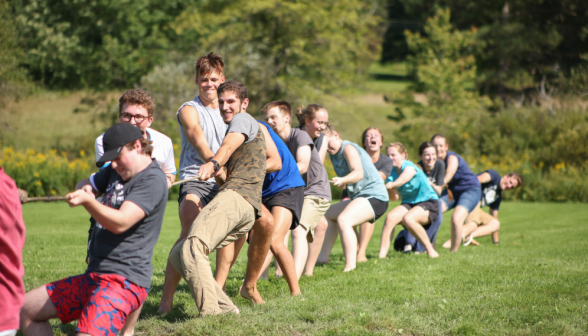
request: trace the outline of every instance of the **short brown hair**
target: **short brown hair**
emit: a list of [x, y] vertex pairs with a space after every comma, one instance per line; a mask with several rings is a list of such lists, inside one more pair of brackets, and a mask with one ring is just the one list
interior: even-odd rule
[[437, 138], [442, 138], [444, 139], [446, 144], [447, 144], [447, 140], [446, 137], [441, 134], [437, 134], [433, 135], [430, 141], [432, 143]]
[[386, 148], [386, 150], [391, 147], [396, 148], [397, 150], [400, 154], [404, 154], [406, 159], [408, 159], [408, 155], [405, 148], [402, 143], [398, 142], [394, 142], [396, 143], [390, 143]]
[[149, 117], [152, 117], [155, 111], [156, 105], [155, 99], [146, 91], [139, 89], [135, 89], [131, 90], [128, 90], [123, 94], [119, 100], [119, 114], [121, 114], [125, 104], [132, 105], [139, 105], [143, 107], [147, 110]]
[[267, 113], [268, 113], [270, 109], [277, 107], [282, 115], [286, 116], [287, 115], [291, 117], [292, 117], [292, 111], [291, 106], [288, 102], [281, 100], [277, 100], [279, 101], [273, 101], [269, 103], [268, 103], [262, 108], [261, 113], [262, 116], [267, 117]]
[[367, 130], [366, 128], [362, 134], [362, 142], [361, 140], [362, 146], [365, 150], [366, 148], [364, 144], [365, 144], [365, 139], [367, 132], [371, 130], [377, 130], [381, 137], [382, 143], [384, 142], [384, 137], [382, 133], [378, 128], [372, 127], [368, 127]]
[[300, 126], [304, 126], [305, 124], [305, 120], [306, 118], [313, 119], [315, 114], [320, 111], [323, 110], [327, 111], [324, 107], [318, 104], [311, 104], [304, 107], [306, 108], [300, 107], [297, 110], [297, 111], [296, 115], [299, 122]]
[[436, 152], [436, 148], [431, 142], [425, 141], [427, 142], [424, 142], [420, 145], [418, 150], [419, 156], [422, 156], [423, 153], [426, 148], [433, 147], [435, 150]]
[[[145, 133], [146, 132], [140, 131], [143, 133], [143, 137], [137, 140], [141, 141], [140, 142], [142, 147], [141, 154], [143, 155], [147, 155], [151, 157], [153, 151], [152, 142], [153, 141], [148, 140], [144, 137]], [[129, 150], [131, 150], [135, 149], [135, 146], [136, 140], [134, 141], [129, 143], [124, 146]]]
[[202, 56], [196, 61], [195, 68], [197, 77], [212, 73], [212, 72], [216, 72], [223, 76], [224, 72], [224, 63], [222, 57], [214, 52], [210, 52], [209, 54]]
[[222, 83], [217, 89], [217, 95], [220, 97], [221, 94], [225, 92], [231, 92], [235, 93], [242, 103], [244, 99], [248, 98], [247, 87], [246, 89], [245, 85], [237, 81], [232, 80]]
[[506, 176], [511, 177], [516, 179], [518, 183], [517, 187], [521, 186], [523, 184], [524, 180], [521, 174], [517, 172], [513, 172], [509, 174]]

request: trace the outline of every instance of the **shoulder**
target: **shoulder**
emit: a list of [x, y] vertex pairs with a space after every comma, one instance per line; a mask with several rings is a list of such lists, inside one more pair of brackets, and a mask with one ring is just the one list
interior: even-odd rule
[[392, 164], [394, 164], [393, 163], [392, 159], [385, 155], [381, 153], [380, 154], [379, 160], [381, 160], [385, 165]]
[[314, 146], [314, 143], [310, 137], [306, 132], [296, 128], [293, 128], [292, 131], [293, 131], [291, 137], [296, 140], [299, 144], [301, 146], [305, 145], [309, 145]]
[[172, 146], [172, 140], [166, 135], [160, 132], [150, 128], [146, 128], [154, 144], [156, 144], [156, 143], [161, 146]]
[[103, 142], [104, 133], [102, 134], [96, 138], [95, 143], [95, 145], [102, 146]]
[[434, 168], [445, 168], [445, 162], [443, 160], [437, 159], [435, 163]]

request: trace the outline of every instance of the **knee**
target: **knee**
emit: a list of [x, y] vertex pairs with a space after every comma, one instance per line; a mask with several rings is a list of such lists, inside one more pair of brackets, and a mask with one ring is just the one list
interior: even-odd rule
[[345, 228], [351, 228], [354, 223], [349, 219], [345, 216], [339, 215], [337, 218], [337, 222], [340, 229]]
[[495, 219], [496, 230], [497, 232], [500, 228], [500, 221], [496, 220]]
[[315, 229], [315, 233], [318, 232], [326, 232], [326, 231], [328, 228], [328, 222], [325, 220], [327, 219], [321, 219], [317, 225]]
[[262, 231], [266, 234], [270, 234], [273, 233], [274, 227], [274, 225], [273, 216], [262, 216], [255, 221], [254, 226], [254, 230], [256, 233]]
[[414, 222], [414, 217], [410, 214], [405, 214], [402, 219], [402, 223], [405, 225], [410, 224]]
[[186, 240], [184, 239], [179, 243], [175, 246], [172, 249], [169, 256], [169, 260], [172, 265], [179, 273], [183, 273], [182, 260], [181, 262], [182, 255], [182, 251]]
[[296, 239], [305, 238], [307, 233], [305, 229], [302, 225], [299, 225], [296, 229], [291, 231], [291, 232], [293, 239]]

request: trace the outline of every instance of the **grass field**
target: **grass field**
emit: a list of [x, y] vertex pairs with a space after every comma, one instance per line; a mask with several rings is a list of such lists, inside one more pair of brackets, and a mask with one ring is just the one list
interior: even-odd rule
[[[392, 252], [383, 261], [377, 258], [382, 221], [378, 221], [368, 252], [368, 262], [359, 265], [355, 272], [343, 273], [344, 260], [340, 244], [335, 245], [329, 265], [316, 267], [315, 277], [303, 277], [300, 282], [302, 295], [291, 299], [285, 280], [259, 281], [259, 290], [266, 301], [266, 305], [252, 306], [237, 294], [245, 270], [246, 260], [244, 253], [229, 276], [227, 287], [228, 293], [241, 310], [241, 315], [220, 316], [197, 318], [197, 311], [186, 284], [182, 282], [175, 297], [174, 311], [164, 316], [157, 315], [156, 310], [161, 294], [164, 270], [168, 251], [179, 233], [177, 203], [169, 202], [160, 239], [155, 249], [152, 287], [136, 331], [136, 335], [366, 335], [377, 334], [410, 335], [588, 335], [587, 225], [588, 212], [583, 204], [556, 204], [504, 203], [500, 211], [502, 226], [499, 246], [493, 245], [489, 238], [480, 238], [481, 246], [463, 247], [455, 255], [442, 250], [438, 259], [430, 259], [425, 255], [408, 255]], [[70, 209], [65, 203], [53, 204], [25, 204], [23, 209], [27, 230], [27, 240], [23, 251], [26, 273], [24, 279], [27, 290], [64, 277], [84, 272], [86, 265], [84, 261], [89, 217], [83, 208]], [[449, 237], [449, 214], [446, 214], [438, 239], [438, 246]], [[54, 333], [73, 335], [75, 324], [61, 325], [55, 321]], [[210, 256], [214, 269], [214, 255]]]

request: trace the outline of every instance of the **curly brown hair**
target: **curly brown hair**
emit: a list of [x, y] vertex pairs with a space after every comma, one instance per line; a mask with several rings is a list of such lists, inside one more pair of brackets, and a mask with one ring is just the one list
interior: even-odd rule
[[222, 83], [217, 89], [217, 93], [219, 97], [224, 92], [231, 92], [235, 93], [242, 103], [244, 99], [248, 98], [248, 94], [247, 89], [244, 84], [241, 83], [237, 81], [232, 80]]
[[147, 110], [149, 118], [153, 116], [156, 106], [155, 99], [146, 91], [139, 89], [134, 89], [132, 90], [128, 90], [120, 97], [119, 102], [119, 114], [121, 114], [123, 110], [123, 106], [126, 104], [131, 105], [139, 105], [143, 107]]

